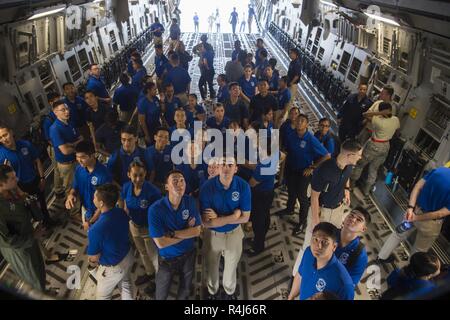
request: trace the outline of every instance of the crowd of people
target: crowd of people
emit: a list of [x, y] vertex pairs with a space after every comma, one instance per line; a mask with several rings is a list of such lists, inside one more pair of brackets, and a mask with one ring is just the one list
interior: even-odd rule
[[[231, 61], [227, 62], [224, 73], [215, 78], [214, 49], [204, 34], [191, 53], [198, 56], [200, 98], [192, 90], [188, 63], [193, 59], [180, 39], [181, 32], [175, 18], [170, 29], [168, 51], [165, 55], [162, 35], [165, 28], [157, 21], [153, 24], [155, 56], [155, 75], [149, 75], [138, 51], [133, 52], [127, 68], [120, 77], [120, 85], [111, 96], [102, 79], [100, 66], [92, 63], [84, 96], [79, 96], [73, 83], [63, 84], [64, 96], [51, 92], [47, 98], [52, 110], [42, 123], [43, 140], [48, 144], [47, 153], [54, 163], [53, 186], [56, 199], [64, 202], [68, 215], [81, 216], [82, 225], [88, 236], [87, 252], [91, 269], [96, 269], [97, 299], [111, 299], [113, 291], [119, 285], [123, 299], [133, 299], [133, 285], [147, 284], [146, 291], [157, 299], [167, 299], [174, 275], [180, 275], [177, 299], [189, 299], [192, 284], [197, 251], [202, 250], [206, 267], [207, 299], [236, 300], [237, 268], [243, 252], [243, 225], [250, 221], [254, 235], [245, 254], [251, 257], [264, 253], [276, 183], [287, 186], [288, 198], [286, 208], [276, 213], [281, 217], [295, 214], [297, 199], [300, 206], [297, 225], [291, 230], [294, 237], [305, 231], [305, 239], [293, 270], [293, 279], [289, 299], [318, 299], [322, 298], [353, 299], [355, 290], [368, 264], [367, 250], [360, 240], [372, 218], [364, 208], [351, 206], [350, 193], [357, 183], [365, 166], [369, 167], [368, 179], [361, 184], [363, 193], [369, 192], [389, 151], [389, 142], [398, 132], [400, 124], [391, 101], [393, 89], [384, 87], [377, 102], [372, 103], [367, 96], [367, 84], [360, 84], [358, 93], [348, 98], [339, 115], [339, 138], [330, 132], [330, 119], [320, 119], [318, 132], [309, 131], [309, 118], [294, 104], [301, 75], [301, 62], [296, 47], [289, 50], [290, 61], [287, 75], [281, 76], [262, 39], [257, 40], [254, 58], [235, 41]], [[15, 138], [11, 127], [2, 123], [0, 127], [0, 251], [16, 274], [37, 290], [45, 290], [45, 264], [62, 259], [45, 251], [39, 240], [42, 233], [58, 224], [48, 213], [45, 197], [46, 180], [38, 149], [28, 141]], [[427, 251], [439, 233], [443, 218], [450, 213], [450, 168], [439, 168], [426, 175], [412, 194], [405, 220], [420, 222], [417, 250], [421, 253], [412, 257], [411, 266], [390, 276], [390, 286], [403, 286], [402, 294], [416, 294], [431, 287], [430, 280], [438, 274], [439, 262]], [[195, 142], [194, 125], [197, 121], [203, 129], [219, 129], [235, 148], [206, 161], [202, 156], [210, 141]], [[191, 138], [186, 142], [188, 163], [175, 164], [172, 154], [181, 132], [188, 131]], [[133, 247], [130, 242], [130, 235], [145, 268], [145, 274], [132, 283]], [[262, 143], [245, 135], [246, 129], [253, 129], [269, 143]], [[280, 129], [280, 151], [273, 150], [273, 129]], [[213, 115], [209, 119], [201, 98], [203, 103], [212, 101]], [[274, 162], [281, 167], [279, 174], [265, 170]], [[240, 147], [246, 150], [243, 163], [236, 161]], [[250, 161], [252, 147], [256, 146], [259, 152], [255, 162]], [[221, 292], [219, 271], [222, 256], [224, 260]], [[32, 229], [31, 218], [42, 223], [42, 227]], [[31, 210], [37, 202], [39, 210]], [[243, 136], [244, 145], [238, 143]]]

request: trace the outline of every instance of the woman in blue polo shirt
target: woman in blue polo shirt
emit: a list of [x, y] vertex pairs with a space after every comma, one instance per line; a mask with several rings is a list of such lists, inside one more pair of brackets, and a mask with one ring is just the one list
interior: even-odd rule
[[[180, 170], [183, 174], [184, 178], [186, 182], [186, 189], [185, 193], [192, 196], [197, 197], [198, 195], [199, 189], [207, 179], [208, 174], [208, 170], [207, 165], [203, 162], [202, 157], [202, 153], [199, 146], [193, 142], [191, 142], [187, 150], [188, 156], [190, 160], [189, 163], [183, 163], [175, 166], [175, 169]], [[199, 165], [198, 162], [202, 162]]]
[[244, 74], [240, 80], [239, 79], [239, 84], [241, 88], [242, 92], [242, 97], [247, 104], [249, 104], [251, 99], [256, 93], [257, 78], [253, 75], [253, 70], [251, 66], [250, 65], [246, 65], [244, 69]]
[[[150, 281], [151, 276], [155, 275], [158, 269], [158, 255], [156, 246], [148, 234], [148, 222], [147, 213], [148, 207], [152, 205], [155, 201], [161, 198], [161, 191], [146, 180], [147, 171], [144, 164], [140, 160], [135, 160], [129, 165], [128, 176], [131, 180], [124, 184], [121, 191], [121, 200], [118, 205], [126, 211], [130, 218], [130, 232], [133, 238], [135, 245], [138, 250], [145, 269], [146, 275], [139, 277], [136, 281], [138, 285]], [[145, 289], [151, 294], [154, 290], [154, 283]]]
[[189, 94], [188, 101], [188, 105], [184, 108], [186, 112], [187, 120], [190, 127], [194, 127], [194, 121], [199, 121], [204, 122], [206, 118], [206, 113], [203, 107], [198, 104], [197, 94]]
[[153, 144], [154, 140], [155, 130], [161, 125], [160, 123], [161, 107], [159, 99], [156, 97], [157, 93], [156, 86], [153, 82], [146, 84], [144, 88], [145, 97], [138, 101], [138, 115], [139, 123], [141, 127], [144, 132], [145, 138], [147, 145]]

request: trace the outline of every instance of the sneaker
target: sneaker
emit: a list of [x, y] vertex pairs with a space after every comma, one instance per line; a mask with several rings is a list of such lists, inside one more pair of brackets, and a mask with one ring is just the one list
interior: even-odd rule
[[298, 224], [296, 225], [295, 226], [292, 231], [292, 236], [296, 236], [300, 235], [303, 231], [303, 225]]
[[148, 286], [144, 289], [144, 293], [149, 296], [154, 294], [156, 289], [156, 286], [154, 282], [150, 282]]
[[151, 278], [149, 275], [145, 274], [143, 275], [142, 275], [136, 278], [135, 285], [138, 286], [148, 282], [152, 279]]
[[216, 292], [216, 294], [212, 294], [208, 293], [207, 300], [219, 300], [219, 296]]
[[224, 293], [223, 301], [224, 300], [238, 300], [238, 299], [235, 293], [231, 294], [231, 295]]

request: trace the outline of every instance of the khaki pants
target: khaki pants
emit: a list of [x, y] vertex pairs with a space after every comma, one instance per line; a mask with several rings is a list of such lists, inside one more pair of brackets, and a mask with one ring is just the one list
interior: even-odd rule
[[[418, 221], [414, 222], [414, 226], [417, 230], [416, 238], [411, 253], [420, 252], [426, 252], [430, 249], [434, 242], [438, 237], [442, 229], [443, 219], [435, 220]], [[400, 243], [400, 242], [405, 241], [412, 232], [413, 232], [414, 228], [412, 228], [406, 232], [399, 234], [395, 232], [391, 234], [383, 245], [377, 257], [383, 260], [386, 260]], [[423, 211], [419, 208], [417, 212], [417, 216], [423, 214]]]
[[147, 275], [151, 275], [155, 274], [158, 270], [158, 251], [153, 241], [149, 236], [148, 229], [147, 227], [140, 227], [131, 221], [129, 222], [130, 228], [130, 232], [133, 238], [133, 240], [139, 253], [145, 269]]
[[60, 194], [64, 193], [64, 190], [61, 178], [57, 164], [55, 159], [55, 155], [53, 146], [50, 145], [47, 150], [50, 158], [54, 166], [53, 178], [54, 192], [56, 194]]
[[133, 300], [133, 294], [131, 277], [130, 272], [131, 268], [133, 264], [133, 256], [130, 250], [123, 260], [118, 264], [114, 266], [99, 266], [97, 272], [96, 277], [97, 281], [96, 298], [98, 300], [111, 300], [113, 292], [117, 285], [121, 291], [122, 300]]
[[[320, 208], [320, 222], [327, 222], [331, 223], [337, 227], [337, 228], [341, 228], [345, 215], [344, 211], [346, 206], [342, 203], [340, 206], [334, 209], [331, 209], [323, 207]], [[294, 277], [297, 271], [302, 259], [304, 251], [310, 246], [311, 242], [313, 228], [312, 225], [312, 213], [311, 208], [309, 208], [307, 221], [307, 225], [305, 233], [303, 245], [298, 254], [294, 267], [293, 272]]]
[[182, 104], [182, 106], [186, 106], [188, 103], [188, 97], [187, 93], [180, 93], [176, 95], [174, 95], [178, 98], [179, 98]]
[[298, 84], [294, 84], [289, 87], [289, 89], [291, 94], [291, 98], [290, 103], [292, 106], [295, 101], [298, 95]]
[[133, 111], [120, 111], [119, 113], [119, 117], [120, 121], [124, 122], [124, 123], [128, 124], [129, 121], [133, 113]]
[[240, 225], [237, 228], [227, 233], [216, 232], [209, 229], [205, 230], [205, 236], [206, 254], [207, 286], [210, 294], [217, 294], [219, 287], [219, 269], [220, 259], [223, 253], [224, 258], [223, 285], [225, 292], [229, 295], [234, 294], [236, 287], [237, 280], [236, 278], [237, 268], [242, 252], [242, 242], [244, 234]]
[[160, 44], [163, 45], [163, 41], [162, 37], [158, 37], [155, 36], [153, 37], [154, 45]]
[[67, 196], [72, 186], [73, 179], [74, 177], [74, 173], [76, 165], [76, 161], [74, 161], [70, 163], [57, 163], [59, 178], [60, 180], [61, 178], [62, 187], [64, 191], [66, 196]]

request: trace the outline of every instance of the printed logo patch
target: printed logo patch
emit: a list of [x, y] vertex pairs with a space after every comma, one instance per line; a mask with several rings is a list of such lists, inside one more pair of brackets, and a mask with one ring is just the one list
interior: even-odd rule
[[98, 184], [98, 178], [95, 176], [94, 175], [91, 179], [91, 184], [95, 186], [96, 185]]
[[349, 254], [345, 252], [341, 254], [339, 258], [339, 261], [344, 265], [346, 265], [349, 257]]
[[238, 201], [240, 197], [240, 193], [236, 191], [232, 193], [232, 200], [234, 201]]
[[166, 155], [164, 155], [164, 162], [169, 162], [170, 160], [170, 155], [168, 154]]
[[182, 211], [182, 216], [183, 220], [187, 220], [189, 217], [189, 210], [186, 209]]
[[24, 147], [21, 149], [21, 153], [26, 156], [27, 155], [29, 154], [28, 148]]
[[305, 148], [306, 144], [306, 141], [301, 141], [300, 146], [301, 148]]
[[146, 199], [142, 199], [140, 202], [140, 208], [145, 209], [148, 207], [148, 201]]
[[319, 278], [316, 284], [316, 289], [320, 292], [321, 292], [325, 289], [326, 285], [326, 281], [324, 279], [320, 278]]

